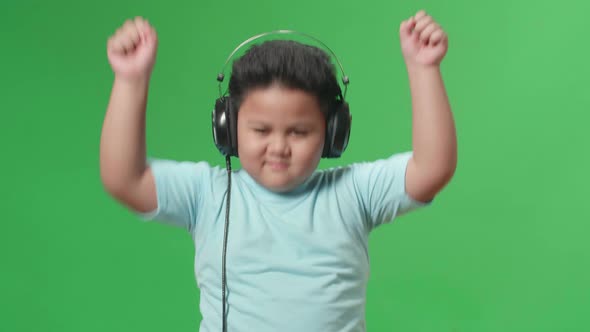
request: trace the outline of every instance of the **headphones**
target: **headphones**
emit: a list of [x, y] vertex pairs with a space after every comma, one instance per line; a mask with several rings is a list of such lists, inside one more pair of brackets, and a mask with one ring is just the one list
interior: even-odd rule
[[326, 120], [326, 131], [324, 149], [322, 154], [322, 158], [336, 158], [340, 157], [347, 147], [350, 135], [352, 117], [350, 113], [349, 106], [345, 99], [349, 79], [344, 73], [343, 67], [333, 51], [318, 39], [312, 36], [292, 30], [276, 30], [253, 36], [243, 42], [230, 54], [217, 78], [219, 89], [219, 97], [215, 102], [215, 106], [212, 112], [212, 126], [214, 143], [223, 156], [229, 157], [233, 156], [238, 158], [237, 125], [237, 115], [238, 111], [232, 101], [229, 95], [222, 94], [221, 89], [221, 84], [224, 78], [224, 69], [237, 51], [250, 42], [265, 36], [273, 34], [297, 34], [310, 38], [324, 46], [332, 55], [338, 64], [342, 74], [342, 81], [345, 88], [344, 97], [341, 93], [334, 106], [329, 110]]

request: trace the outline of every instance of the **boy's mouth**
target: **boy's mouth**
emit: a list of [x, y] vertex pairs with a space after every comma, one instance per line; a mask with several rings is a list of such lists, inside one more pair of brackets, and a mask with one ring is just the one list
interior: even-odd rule
[[268, 161], [264, 163], [272, 170], [279, 171], [285, 170], [287, 169], [289, 165], [287, 162], [281, 161]]

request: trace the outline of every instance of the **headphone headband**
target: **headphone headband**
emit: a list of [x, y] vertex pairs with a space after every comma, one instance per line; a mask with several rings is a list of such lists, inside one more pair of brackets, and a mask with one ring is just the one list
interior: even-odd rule
[[349, 82], [350, 82], [349, 78], [345, 74], [343, 67], [340, 61], [336, 55], [327, 45], [317, 38], [305, 33], [300, 32], [293, 30], [288, 30], [280, 29], [282, 30], [277, 30], [261, 33], [253, 36], [244, 41], [233, 50], [226, 60], [222, 68], [217, 77], [220, 97], [224, 96], [221, 92], [221, 84], [224, 79], [224, 73], [225, 69], [230, 61], [233, 57], [235, 53], [245, 45], [260, 38], [270, 35], [277, 34], [295, 34], [303, 36], [311, 39], [317, 42], [323, 46], [333, 57], [336, 61], [339, 67], [342, 74], [342, 81], [344, 85], [344, 89], [343, 98], [345, 98]]

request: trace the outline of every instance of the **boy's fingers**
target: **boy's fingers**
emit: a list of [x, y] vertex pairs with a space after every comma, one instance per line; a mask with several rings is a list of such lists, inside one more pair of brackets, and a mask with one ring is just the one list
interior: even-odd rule
[[123, 53], [127, 53], [131, 51], [134, 47], [134, 45], [133, 38], [131, 37], [127, 34], [120, 36], [119, 40], [118, 38], [118, 43], [123, 52]]
[[152, 40], [156, 40], [156, 32], [152, 25], [151, 25], [147, 19], [143, 19], [142, 21], [144, 36], [147, 39]]
[[434, 31], [435, 32], [438, 28], [439, 30], [439, 26], [435, 23], [433, 22], [428, 25], [420, 32], [420, 36], [419, 38], [421, 42], [423, 42], [428, 41]]
[[137, 16], [132, 19], [128, 19], [116, 30], [114, 34], [110, 36], [107, 42], [107, 48], [109, 53], [118, 54], [125, 54], [131, 52], [143, 41], [144, 41], [149, 37], [155, 35], [155, 31], [149, 25], [148, 21], [139, 16]]
[[127, 29], [129, 29], [128, 34], [128, 38], [129, 38], [131, 42], [133, 47], [137, 46], [138, 45], [141, 38], [140, 31], [140, 29], [138, 29], [137, 25], [135, 22]]
[[139, 45], [142, 38], [142, 32], [143, 28], [140, 26], [143, 24], [141, 18], [136, 17], [135, 19], [131, 20], [127, 20], [121, 30], [119, 38], [120, 38], [120, 43], [124, 49], [125, 52], [129, 52], [135, 49]]
[[427, 26], [433, 22], [433, 21], [432, 17], [428, 16], [424, 16], [419, 19], [416, 20], [416, 24], [415, 31], [419, 33], [421, 33], [424, 29]]
[[150, 25], [148, 21], [148, 27], [147, 32], [148, 30], [148, 36], [153, 39], [157, 39], [157, 34], [155, 28], [151, 25]]
[[147, 21], [141, 17], [137, 16], [134, 21], [139, 34], [141, 40], [145, 40], [146, 39], [148, 34], [149, 34], [149, 25]]
[[403, 21], [400, 26], [400, 32], [404, 35], [408, 36], [411, 35], [416, 23], [416, 22], [412, 17], [407, 20]]
[[423, 10], [421, 10], [417, 12], [414, 16], [415, 19], [418, 20], [422, 18], [423, 17], [427, 16], [426, 12]]
[[438, 29], [431, 34], [430, 38], [430, 42], [431, 44], [436, 45], [442, 42], [446, 39], [446, 35], [442, 29]]
[[120, 37], [116, 35], [110, 37], [107, 45], [110, 52], [114, 53], [115, 54], [124, 54], [125, 50], [123, 46], [120, 41]]

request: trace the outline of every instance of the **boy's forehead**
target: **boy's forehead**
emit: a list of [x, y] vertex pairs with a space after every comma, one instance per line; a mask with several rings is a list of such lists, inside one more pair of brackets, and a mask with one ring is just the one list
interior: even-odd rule
[[292, 123], [294, 122], [306, 124], [311, 124], [323, 121], [323, 114], [316, 110], [301, 110], [297, 111], [276, 109], [271, 111], [267, 110], [251, 108], [253, 109], [243, 110], [238, 113], [238, 118], [248, 123], [271, 123], [275, 122], [277, 123], [288, 122]]
[[317, 99], [314, 93], [309, 92], [299, 88], [291, 87], [279, 81], [276, 81], [267, 86], [262, 86], [249, 88], [244, 94], [244, 100], [251, 99], [255, 99], [259, 100], [280, 97], [281, 99], [286, 98], [300, 100], [315, 100]]
[[240, 106], [238, 114], [250, 119], [263, 120], [267, 117], [284, 117], [291, 118], [295, 117], [299, 119], [306, 120], [317, 121], [316, 118], [323, 117], [319, 104], [315, 96], [304, 91], [275, 86], [265, 89], [259, 89], [252, 91], [246, 95]]

